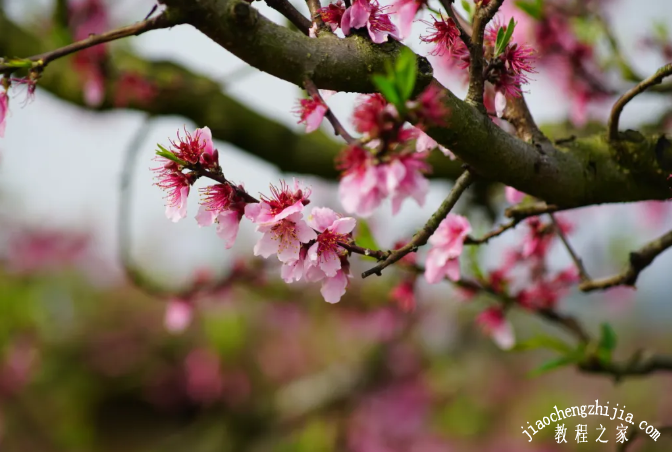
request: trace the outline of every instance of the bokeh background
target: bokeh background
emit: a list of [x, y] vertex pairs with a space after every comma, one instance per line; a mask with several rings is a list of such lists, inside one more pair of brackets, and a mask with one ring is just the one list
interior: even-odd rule
[[[0, 450], [13, 452], [88, 451], [326, 451], [381, 452], [614, 450], [616, 421], [605, 421], [607, 445], [594, 443], [599, 422], [588, 416], [589, 444], [577, 446], [573, 438], [577, 419], [566, 423], [568, 444], [556, 445], [550, 426], [528, 443], [520, 428], [560, 407], [607, 401], [654, 425], [672, 424], [672, 398], [669, 375], [659, 374], [619, 382], [567, 368], [533, 377], [529, 374], [554, 355], [545, 351], [503, 352], [478, 330], [473, 319], [490, 301], [478, 297], [469, 301], [450, 285], [415, 284], [417, 307], [409, 312], [389, 294], [402, 272], [392, 271], [379, 279], [355, 280], [339, 305], [326, 305], [314, 285], [282, 284], [275, 266], [251, 258], [256, 233], [245, 223], [235, 247], [226, 251], [212, 229], [199, 229], [192, 217], [174, 225], [165, 218], [161, 191], [152, 185], [151, 161], [157, 143], [166, 144], [179, 128], [203, 127], [178, 116], [154, 116], [126, 109], [92, 112], [38, 88], [35, 98], [22, 107], [23, 94], [13, 98], [6, 136], [0, 143]], [[190, 27], [184, 26], [131, 38], [115, 46], [148, 59], [170, 60], [220, 83], [225, 93], [301, 134], [302, 129], [292, 112], [301, 93], [296, 87], [251, 68]], [[638, 290], [616, 289], [603, 294], [568, 293], [559, 309], [579, 316], [593, 333], [607, 320], [618, 333], [618, 356], [626, 357], [639, 347], [670, 354], [670, 255], [662, 255], [640, 278]], [[592, 273], [606, 275], [621, 268], [630, 250], [668, 229], [672, 221], [667, 202], [589, 207], [564, 215], [575, 226], [570, 238]], [[641, 44], [656, 23], [672, 17], [672, 4], [663, 0], [616, 0], [605, 9], [625, 54], [640, 73], [650, 74], [665, 61]], [[223, 142], [216, 142], [224, 171], [254, 194], [283, 178], [299, 177], [312, 186], [314, 204], [339, 208], [334, 182], [305, 175], [281, 174], [274, 165]], [[435, 180], [424, 208], [408, 202], [395, 218], [385, 204], [368, 223], [381, 248], [410, 235], [439, 204], [452, 182]], [[137, 149], [128, 214], [130, 256], [142, 280], [160, 288], [163, 296], [147, 293], [129, 282], [119, 261], [119, 203], [122, 162], [131, 145]], [[534, 77], [527, 99], [536, 120], [551, 129], [573, 130], [567, 122], [570, 104], [549, 75], [542, 71]], [[2, 15], [36, 36], [49, 36], [54, 1], [3, 0]], [[643, 95], [625, 109], [622, 125], [634, 128], [659, 121], [669, 108], [669, 97]], [[166, 318], [166, 307], [193, 281], [208, 289], [187, 300], [196, 306], [186, 328], [174, 328]], [[520, 228], [478, 251], [472, 259], [484, 268], [497, 268], [506, 250], [519, 244], [524, 231]], [[152, 1], [108, 1], [112, 23], [120, 25], [143, 19], [153, 5]], [[512, 318], [518, 339], [545, 333], [567, 339], [563, 332], [519, 311]], [[457, 207], [483, 233], [492, 226], [492, 217], [468, 198]], [[356, 95], [340, 92], [328, 103], [347, 124]], [[641, 438], [632, 450], [670, 451], [672, 440], [662, 437], [656, 442]], [[549, 264], [559, 270], [571, 264], [565, 250], [556, 243]], [[604, 122], [612, 99], [590, 107], [590, 118]], [[439, 72], [439, 79], [459, 93], [464, 92], [459, 79], [447, 71]], [[416, 39], [425, 26], [417, 23], [410, 44], [423, 55], [429, 50]], [[501, 188], [491, 194], [498, 216], [506, 205]], [[284, 19], [263, 4], [254, 4], [270, 18], [282, 23]], [[371, 263], [357, 261], [353, 274]]]

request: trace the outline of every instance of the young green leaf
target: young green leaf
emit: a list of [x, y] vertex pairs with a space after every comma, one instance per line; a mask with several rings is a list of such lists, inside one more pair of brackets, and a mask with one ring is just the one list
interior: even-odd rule
[[401, 52], [396, 62], [395, 83], [402, 102], [409, 100], [414, 88], [417, 73], [416, 58], [414, 53], [408, 48], [404, 47]]
[[372, 77], [372, 81], [378, 90], [385, 98], [389, 102], [396, 106], [403, 105], [403, 102], [401, 102], [401, 98], [393, 81], [386, 77], [375, 73]]
[[496, 56], [500, 55], [504, 52], [510, 41], [512, 37], [513, 33], [515, 29], [516, 23], [512, 17], [505, 31], [501, 27], [499, 30], [497, 35], [496, 48]]
[[539, 335], [518, 343], [513, 349], [513, 351], [523, 351], [543, 348], [557, 351], [565, 355], [570, 355], [575, 351], [571, 346], [560, 339], [552, 336], [543, 335]]
[[[358, 219], [357, 224], [357, 228], [356, 241], [358, 245], [364, 248], [376, 250], [376, 249], [380, 249], [378, 245], [367, 222], [362, 219]], [[372, 256], [370, 259], [374, 259]]]
[[535, 377], [547, 372], [566, 366], [573, 363], [575, 361], [570, 357], [564, 356], [549, 361], [543, 364], [529, 373], [529, 377]]
[[473, 14], [471, 3], [467, 0], [462, 0], [461, 3], [461, 4], [463, 8], [467, 14], [469, 21], [470, 22], [471, 22], [471, 18]]
[[160, 150], [155, 151], [156, 155], [163, 157], [167, 159], [175, 162], [183, 166], [187, 166], [189, 164], [188, 163], [180, 159], [173, 153], [164, 148], [162, 145], [158, 144], [158, 146]]

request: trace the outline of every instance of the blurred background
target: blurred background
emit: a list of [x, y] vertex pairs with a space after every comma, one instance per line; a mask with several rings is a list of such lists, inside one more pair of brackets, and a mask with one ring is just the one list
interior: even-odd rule
[[[573, 441], [576, 418], [566, 424], [568, 444], [556, 445], [550, 426], [529, 442], [519, 429], [561, 407], [607, 401], [654, 425], [672, 425], [672, 398], [669, 375], [657, 374], [615, 383], [607, 377], [583, 374], [571, 367], [535, 376], [529, 374], [554, 355], [547, 351], [502, 352], [475, 326], [474, 317], [493, 301], [483, 296], [472, 297], [446, 283], [430, 286], [413, 278], [411, 296], [396, 289], [406, 273], [395, 269], [377, 279], [353, 280], [347, 294], [337, 306], [324, 303], [315, 284], [284, 284], [274, 263], [252, 259], [252, 247], [258, 236], [245, 221], [234, 249], [226, 250], [213, 229], [198, 229], [194, 199], [187, 219], [174, 225], [164, 217], [163, 193], [155, 186], [150, 169], [157, 142], [166, 145], [178, 130], [215, 125], [191, 121], [206, 114], [225, 123], [242, 106], [264, 116], [247, 129], [220, 133], [232, 140], [215, 140], [225, 174], [255, 194], [282, 178], [299, 177], [313, 187], [313, 203], [339, 209], [334, 175], [315, 167], [314, 175], [282, 172], [282, 142], [272, 151], [240, 145], [250, 136], [268, 133], [268, 119], [292, 140], [304, 132], [292, 111], [302, 94], [297, 87], [253, 69], [187, 25], [116, 42], [107, 50], [126, 72], [123, 88], [103, 87], [103, 99], [96, 99], [75, 60], [65, 59], [49, 67], [32, 100], [26, 90], [13, 90], [5, 139], [0, 139], [0, 450], [13, 452], [90, 451], [335, 451], [374, 452], [615, 450], [616, 421], [605, 421], [607, 445], [594, 442], [599, 422], [587, 417], [589, 443], [578, 445]], [[592, 333], [608, 321], [618, 333], [617, 356], [625, 358], [639, 348], [670, 354], [672, 311], [669, 307], [671, 254], [663, 255], [639, 277], [638, 290], [618, 289], [591, 296], [568, 290], [557, 307], [580, 318]], [[588, 207], [562, 216], [573, 226], [570, 238], [593, 276], [608, 275], [622, 268], [630, 251], [670, 228], [670, 205], [659, 202]], [[0, 0], [0, 56], [26, 56], [70, 42], [66, 1]], [[671, 56], [650, 43], [672, 16], [672, 4], [663, 0], [616, 0], [600, 4], [624, 54], [639, 74], [651, 74]], [[544, 67], [535, 76], [526, 98], [537, 121], [555, 138], [588, 132], [606, 120], [614, 95], [597, 96], [588, 104], [585, 121], [576, 121], [569, 93], [558, 88], [553, 67]], [[370, 239], [384, 249], [411, 235], [438, 206], [453, 182], [448, 178], [436, 178], [424, 207], [407, 202], [394, 218], [387, 203], [368, 221]], [[488, 186], [483, 194], [469, 196], [457, 206], [481, 234], [491, 229], [507, 205], [501, 186]], [[642, 95], [626, 107], [621, 127], [668, 130], [669, 96]], [[466, 272], [498, 269], [507, 250], [519, 248], [527, 230], [522, 226], [471, 254]], [[143, 19], [155, 3], [150, 0], [103, 1], [110, 28]], [[201, 102], [184, 106], [168, 97], [160, 100], [170, 107], [151, 107], [153, 88], [135, 75], [144, 73], [181, 74], [172, 96]], [[511, 316], [518, 340], [541, 334], [572, 340], [561, 331], [520, 310]], [[328, 102], [347, 125], [357, 95], [340, 92]], [[620, 89], [629, 86], [610, 70], [604, 43], [594, 45], [603, 77]], [[438, 79], [460, 94], [465, 92], [461, 77], [434, 60]], [[672, 440], [663, 436], [657, 442], [641, 437], [631, 450], [670, 451]], [[555, 242], [547, 264], [558, 271], [572, 265], [565, 249]], [[135, 156], [126, 199], [120, 199], [124, 158]], [[408, 43], [422, 55], [431, 50], [417, 39], [426, 26], [417, 22]], [[338, 148], [326, 124], [315, 140], [331, 150]], [[254, 5], [279, 24], [285, 20], [259, 1]], [[355, 275], [372, 264], [353, 258]], [[207, 89], [226, 95], [207, 103]], [[125, 275], [122, 258], [133, 272]]]

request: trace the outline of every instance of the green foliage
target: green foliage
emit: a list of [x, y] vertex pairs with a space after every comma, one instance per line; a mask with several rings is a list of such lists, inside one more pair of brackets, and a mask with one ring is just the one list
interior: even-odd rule
[[508, 25], [505, 30], [504, 27], [500, 27], [497, 34], [495, 49], [495, 56], [501, 55], [506, 49], [512, 37], [513, 33], [515, 29], [516, 23], [512, 17]]
[[546, 348], [555, 350], [561, 352], [562, 355], [544, 363], [542, 365], [530, 372], [529, 377], [535, 377], [550, 371], [554, 370], [583, 361], [586, 355], [586, 348], [585, 344], [579, 344], [575, 349], [561, 341], [548, 337], [544, 338], [533, 338], [531, 348]]
[[543, 16], [543, 0], [519, 0], [515, 2], [516, 6], [524, 12], [536, 20], [541, 20]]
[[596, 355], [602, 364], [610, 364], [612, 357], [612, 353], [617, 344], [617, 337], [615, 332], [611, 326], [607, 323], [601, 323], [600, 337], [597, 348]]
[[179, 165], [186, 166], [188, 165], [188, 163], [178, 158], [175, 154], [171, 152], [161, 145], [157, 144], [160, 150], [156, 150], [156, 155], [160, 156], [175, 162], [179, 164]]
[[395, 106], [399, 112], [403, 112], [406, 108], [405, 104], [411, 97], [414, 88], [417, 75], [417, 63], [415, 55], [409, 48], [403, 47], [396, 61], [394, 67], [386, 65], [386, 75], [376, 74], [372, 75], [372, 80], [376, 87], [386, 100]]
[[467, 0], [461, 0], [461, 5], [465, 11], [466, 12], [468, 21], [471, 22], [471, 20], [473, 16], [473, 9], [471, 3]]
[[[364, 248], [375, 250], [380, 249], [373, 235], [368, 222], [363, 219], [358, 219], [357, 224], [357, 237], [356, 241], [358, 245]], [[371, 259], [375, 260], [375, 258], [370, 256], [363, 256], [364, 258]]]
[[513, 351], [525, 351], [537, 349], [547, 349], [556, 351], [565, 354], [572, 354], [573, 348], [562, 340], [552, 336], [544, 335], [538, 335], [518, 343], [514, 346]]

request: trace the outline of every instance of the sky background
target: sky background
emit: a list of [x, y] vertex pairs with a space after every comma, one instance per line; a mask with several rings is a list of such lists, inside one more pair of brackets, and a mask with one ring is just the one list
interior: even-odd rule
[[[142, 127], [147, 127], [143, 113], [123, 111], [92, 113], [63, 102], [39, 89], [34, 101], [22, 108], [20, 98], [12, 103], [5, 139], [0, 139], [0, 212], [14, 221], [29, 226], [74, 227], [94, 232], [103, 255], [113, 261], [116, 251], [116, 224], [119, 179], [123, 154], [135, 133]], [[135, 256], [151, 275], [171, 278], [176, 284], [185, 281], [196, 267], [225, 268], [235, 255], [252, 256], [251, 247], [258, 236], [245, 221], [235, 248], [227, 252], [213, 229], [199, 229], [193, 217], [197, 210], [197, 194], [193, 190], [188, 218], [174, 225], [165, 218], [161, 191], [152, 185], [151, 161], [157, 143], [167, 144], [179, 128], [194, 129], [208, 124], [193, 125], [181, 117], [163, 117], [151, 121], [148, 135], [142, 146], [133, 176], [133, 213], [132, 224]], [[233, 97], [299, 132], [303, 129], [291, 112], [300, 94], [298, 87], [251, 68], [190, 26], [182, 26], [169, 30], [158, 30], [123, 42], [145, 58], [171, 60], [222, 82], [222, 88]], [[654, 224], [646, 218], [646, 209], [612, 205], [585, 209], [570, 218], [583, 217], [572, 240], [590, 268], [600, 269], [611, 257], [603, 251], [609, 246], [625, 250], [651, 239], [669, 227], [670, 215], [663, 222]], [[609, 19], [626, 54], [641, 74], [650, 74], [663, 63], [652, 55], [642, 52], [638, 42], [657, 18], [672, 18], [672, 3], [664, 0], [614, 0]], [[389, 204], [383, 206], [371, 221], [382, 246], [390, 246], [394, 240], [407, 235], [435, 210], [449, 188], [448, 183], [434, 182], [424, 209], [407, 200], [398, 217], [391, 217]], [[235, 174], [234, 181], [243, 183], [253, 195], [283, 177], [273, 166], [224, 143], [216, 142], [225, 174]], [[540, 73], [529, 87], [528, 102], [538, 123], [563, 120], [568, 110], [564, 95]], [[662, 303], [667, 301], [672, 282], [667, 275], [672, 256], [669, 252], [641, 276], [641, 290]], [[669, 99], [641, 95], [626, 108], [621, 120], [622, 128], [632, 127], [655, 118], [669, 103]], [[25, 23], [30, 23], [50, 13], [51, 2], [41, 0], [4, 0], [10, 16]], [[151, 1], [122, 0], [112, 6], [113, 21], [119, 25], [141, 20], [153, 5]], [[338, 209], [334, 184], [303, 177], [314, 188], [314, 205], [326, 205]], [[340, 93], [328, 101], [339, 117], [348, 125], [355, 95]], [[516, 233], [495, 241], [488, 254], [494, 266], [502, 248], [516, 240]], [[428, 54], [429, 46], [420, 44], [417, 36], [425, 27], [421, 23], [415, 25], [414, 34], [407, 42], [421, 54]], [[272, 20], [281, 21], [279, 15], [259, 1], [254, 5]], [[570, 264], [563, 249], [557, 249], [554, 262], [559, 268]], [[457, 87], [456, 81], [439, 74], [441, 81], [451, 88]], [[606, 118], [608, 109], [593, 112], [597, 118]]]

